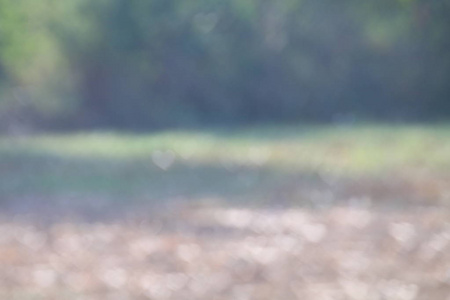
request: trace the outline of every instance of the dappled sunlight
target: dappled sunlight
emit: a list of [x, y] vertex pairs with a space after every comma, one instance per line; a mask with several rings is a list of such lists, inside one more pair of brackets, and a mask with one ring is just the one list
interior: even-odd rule
[[146, 213], [141, 209], [132, 217], [100, 222], [58, 221], [44, 224], [38, 221], [17, 218], [8, 221], [4, 218], [0, 225], [0, 260], [3, 267], [0, 271], [0, 296], [10, 298], [27, 295], [37, 299], [47, 299], [61, 294], [76, 298], [82, 296], [91, 299], [105, 299], [116, 293], [125, 299], [242, 299], [295, 299], [305, 297], [309, 299], [371, 299], [389, 299], [410, 300], [429, 299], [430, 294], [440, 298], [450, 293], [450, 278], [448, 272], [450, 265], [450, 210], [442, 208], [385, 212], [384, 210], [360, 208], [349, 205], [321, 211], [299, 208], [281, 209], [208, 206], [199, 207], [180, 205], [163, 211]]
[[[153, 160], [154, 164], [163, 166], [175, 160], [191, 165], [222, 165], [227, 168], [240, 167], [267, 167], [290, 172], [308, 169], [338, 175], [355, 175], [367, 173], [379, 173], [390, 170], [408, 171], [433, 170], [445, 170], [450, 164], [447, 153], [450, 148], [449, 140], [439, 126], [402, 126], [364, 125], [355, 127], [350, 126], [334, 128], [324, 126], [264, 128], [258, 132], [254, 129], [228, 130], [169, 131], [150, 134], [135, 134], [104, 132], [59, 135], [11, 136], [0, 136], [0, 153], [20, 155], [31, 157], [35, 156], [68, 160], [96, 160], [126, 162]], [[288, 132], [286, 136], [270, 134], [274, 131]], [[290, 130], [298, 130], [298, 134], [288, 134]]]
[[416, 300], [439, 299], [450, 293], [450, 216], [449, 155], [445, 154], [449, 141], [443, 133], [427, 127], [370, 127], [314, 128], [295, 134], [285, 130], [286, 136], [269, 134], [271, 130], [215, 132], [165, 132], [141, 135], [102, 133], [0, 137], [0, 266], [0, 299], [49, 299], [61, 297], [91, 299], [293, 299]]
[[0, 299], [35, 300], [69, 299], [104, 300], [450, 300], [450, 96], [449, 5], [447, 0], [320, 0], [235, 0], [189, 1], [167, 0], [67, 0], [0, 0]]

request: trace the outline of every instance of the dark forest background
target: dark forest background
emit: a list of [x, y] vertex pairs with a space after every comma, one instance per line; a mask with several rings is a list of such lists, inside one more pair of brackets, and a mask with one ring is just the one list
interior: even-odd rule
[[67, 0], [0, 0], [0, 127], [7, 131], [34, 129], [93, 129], [104, 128], [138, 130], [222, 124], [231, 125], [258, 122], [350, 122], [356, 120], [403, 121], [442, 120], [450, 116], [450, 0], [380, 0], [374, 1], [336, 0], [182, 0]]

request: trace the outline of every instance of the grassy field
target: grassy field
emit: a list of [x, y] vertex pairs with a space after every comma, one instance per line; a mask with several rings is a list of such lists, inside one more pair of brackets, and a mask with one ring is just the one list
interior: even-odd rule
[[96, 299], [386, 299], [449, 299], [450, 291], [450, 204], [450, 126], [445, 125], [395, 125], [258, 127], [235, 130], [171, 131], [146, 134], [103, 132], [0, 137], [0, 267], [0, 299], [62, 299]]
[[284, 188], [294, 176], [308, 177], [313, 181], [366, 178], [393, 181], [400, 180], [414, 181], [417, 177], [426, 176], [425, 182], [447, 178], [450, 165], [450, 129], [446, 126], [367, 126], [357, 127], [271, 127], [242, 130], [186, 132], [174, 131], [143, 135], [112, 133], [84, 133], [61, 135], [38, 135], [30, 137], [0, 137], [0, 195], [4, 198], [23, 196], [55, 197], [73, 194], [112, 197], [125, 202], [142, 197], [156, 200], [177, 197], [197, 197], [206, 195], [226, 197], [231, 194], [242, 195], [268, 189]]

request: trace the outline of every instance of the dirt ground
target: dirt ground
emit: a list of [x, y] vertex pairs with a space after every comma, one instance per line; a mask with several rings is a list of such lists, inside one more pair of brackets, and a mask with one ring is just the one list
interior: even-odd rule
[[[426, 182], [425, 178], [414, 177], [407, 180], [362, 179], [356, 182], [334, 181], [325, 188], [316, 187], [307, 189], [294, 178], [279, 190], [270, 195], [274, 200], [265, 206], [224, 204], [209, 198], [195, 203], [181, 200], [159, 207], [140, 205], [132, 208], [123, 206], [101, 207], [103, 217], [95, 213], [95, 205], [87, 205], [89, 198], [81, 206], [60, 210], [51, 203], [34, 207], [27, 204], [27, 199], [5, 206], [0, 223], [0, 299], [244, 299], [379, 300], [450, 300], [450, 207], [445, 203], [449, 195], [445, 178]], [[300, 205], [284, 202], [280, 205], [274, 205], [277, 198], [306, 198]]]

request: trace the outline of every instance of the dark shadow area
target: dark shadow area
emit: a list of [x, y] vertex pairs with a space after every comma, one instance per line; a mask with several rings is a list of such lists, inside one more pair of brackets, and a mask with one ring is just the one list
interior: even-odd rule
[[420, 1], [381, 0], [365, 2], [346, 0], [338, 4], [331, 0], [279, 1], [275, 4], [266, 1], [250, 0], [244, 2], [214, 0], [210, 3], [157, 0], [147, 3], [139, 1], [115, 0], [99, 4], [86, 0], [55, 3], [48, 0], [42, 5], [27, 0], [22, 4], [7, 2], [0, 4], [0, 27], [4, 28], [0, 57], [0, 131], [12, 133], [42, 130], [106, 129], [138, 131], [159, 130], [166, 128], [197, 128], [212, 126], [236, 126], [258, 123], [296, 123], [300, 122], [349, 123], [368, 120], [399, 122], [448, 120], [450, 110], [448, 102], [450, 73], [448, 3], [444, 0]]
[[400, 172], [391, 179], [384, 174], [359, 176], [339, 175], [318, 169], [300, 170], [270, 166], [251, 166], [243, 164], [207, 163], [192, 162], [181, 159], [165, 170], [158, 166], [149, 158], [125, 160], [117, 159], [81, 159], [24, 153], [2, 153], [0, 160], [0, 170], [2, 177], [0, 184], [0, 204], [2, 215], [11, 217], [21, 215], [39, 219], [49, 220], [67, 217], [90, 221], [109, 219], [126, 219], [132, 215], [156, 215], [160, 212], [176, 207], [240, 207], [276, 209], [300, 208], [316, 211], [321, 211], [341, 206], [354, 205], [372, 209], [403, 210], [439, 206], [446, 207], [449, 188], [446, 183], [449, 178], [448, 174], [436, 174], [425, 178]]

